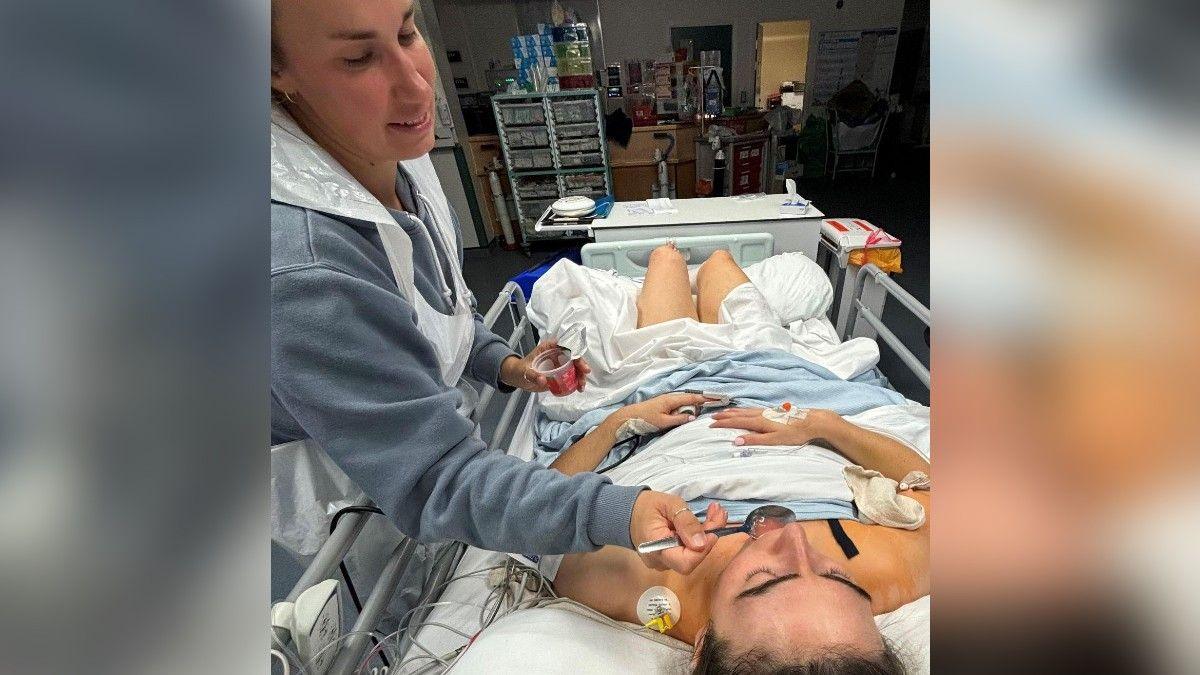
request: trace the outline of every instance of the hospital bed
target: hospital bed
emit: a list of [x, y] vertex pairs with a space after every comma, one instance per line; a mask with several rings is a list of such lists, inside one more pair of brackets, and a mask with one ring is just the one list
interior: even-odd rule
[[[419, 544], [406, 538], [392, 551], [388, 562], [349, 630], [333, 638], [306, 662], [299, 658], [293, 643], [275, 633], [271, 649], [291, 662], [280, 672], [355, 673], [439, 672], [473, 650], [487, 663], [495, 664], [497, 644], [506, 655], [520, 659], [520, 637], [559, 629], [588, 638], [569, 646], [573, 672], [588, 672], [586, 650], [598, 649], [598, 672], [675, 666], [687, 658], [676, 641], [614, 622], [569, 600], [546, 597], [544, 579], [506, 556], [455, 544], [441, 548], [414, 609], [400, 619], [399, 630], [387, 635], [376, 628]], [[483, 387], [476, 400], [469, 400], [471, 418], [479, 424], [481, 435], [491, 448], [503, 448], [528, 460], [534, 452], [535, 397], [522, 389], [506, 395], [493, 387]], [[929, 369], [882, 321], [881, 313], [861, 302], [864, 290], [873, 284], [928, 326], [931, 312], [875, 265], [863, 266], [854, 281], [851, 317], [840, 339], [853, 335], [857, 321], [864, 321], [874, 328], [880, 340], [928, 387]], [[351, 511], [343, 517], [286, 599], [292, 602], [305, 590], [325, 580], [336, 578], [338, 566], [353, 544], [371, 513]], [[517, 283], [508, 282], [484, 315], [485, 324], [521, 353], [531, 349], [539, 339], [527, 313], [526, 298]], [[695, 262], [703, 260], [714, 245], [729, 249], [743, 266], [772, 253], [769, 234], [673, 239], [674, 243]], [[644, 268], [650, 251], [666, 239], [608, 243], [584, 252], [584, 262], [590, 266], [633, 275]], [[905, 607], [895, 613], [903, 631], [927, 620], [928, 597], [921, 608]], [[637, 640], [655, 655], [649, 661], [615, 662], [629, 657], [628, 633], [639, 633]], [[483, 628], [493, 626], [500, 637], [486, 648], [477, 638]], [[555, 650], [542, 640], [528, 660], [550, 658]], [[521, 609], [520, 625], [510, 618]]]

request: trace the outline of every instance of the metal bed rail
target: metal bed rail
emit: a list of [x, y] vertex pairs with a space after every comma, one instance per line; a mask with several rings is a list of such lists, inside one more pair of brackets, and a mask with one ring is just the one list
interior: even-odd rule
[[407, 565], [418, 545], [416, 541], [404, 536], [394, 549], [354, 624], [349, 637], [337, 654], [328, 671], [331, 675], [349, 675], [353, 673], [369, 647], [370, 636], [382, 618], [385, 611], [400, 582]]
[[[378, 626], [419, 544], [408, 537], [402, 537], [391, 553], [378, 580], [365, 601], [348, 637], [337, 652], [327, 672], [331, 675], [347, 675], [355, 671], [370, 646], [371, 632]], [[322, 581], [335, 577], [337, 568], [361, 534], [369, 517], [379, 515], [371, 512], [351, 511], [344, 514], [285, 599], [293, 603], [304, 591]], [[526, 315], [526, 300], [520, 286], [509, 281], [484, 315], [484, 324], [494, 332], [501, 318], [507, 316], [511, 329], [507, 343], [513, 350], [528, 351], [536, 341], [535, 330]], [[510, 395], [492, 386], [485, 386], [469, 416], [478, 424], [491, 417], [503, 402], [503, 407], [491, 434], [484, 433], [481, 424], [481, 435], [490, 448], [497, 448], [513, 423], [521, 402], [528, 394], [520, 389]], [[427, 604], [435, 591], [451, 574], [465, 549], [465, 544], [455, 542], [441, 554], [429, 574], [416, 607]], [[413, 613], [402, 622], [401, 630], [421, 622], [419, 613]], [[373, 503], [364, 496], [353, 507], [373, 507]]]
[[[495, 333], [497, 323], [502, 316], [507, 316], [512, 331], [506, 341], [510, 349], [525, 354], [537, 344], [536, 330], [528, 319], [526, 299], [520, 285], [510, 281], [503, 288], [483, 318], [484, 325]], [[515, 429], [514, 418], [530, 394], [520, 389], [510, 393], [500, 392], [496, 387], [488, 385], [484, 387], [471, 418], [482, 427], [485, 421], [490, 421], [490, 416], [494, 411], [493, 402], [506, 398], [503, 409], [487, 440], [489, 448], [503, 447], [503, 443], [512, 439], [506, 432]]]
[[852, 338], [859, 316], [877, 332], [878, 336], [898, 355], [901, 360], [926, 387], [930, 388], [930, 371], [899, 337], [884, 324], [879, 316], [862, 302], [861, 298], [868, 279], [872, 279], [881, 286], [888, 296], [895, 299], [924, 323], [928, 328], [931, 324], [931, 311], [904, 289], [885, 272], [872, 263], [861, 267], [855, 278], [851, 310], [846, 327], [841, 337], [843, 341]]
[[[840, 311], [845, 276], [837, 248], [823, 237], [818, 236], [818, 251], [815, 262], [822, 267], [830, 280], [832, 289], [832, 299], [830, 307], [827, 313], [828, 318], [836, 324]], [[822, 263], [820, 259], [824, 251], [826, 262]]]

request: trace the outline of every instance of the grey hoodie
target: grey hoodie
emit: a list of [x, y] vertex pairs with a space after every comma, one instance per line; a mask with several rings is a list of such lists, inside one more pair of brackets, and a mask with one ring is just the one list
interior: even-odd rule
[[[473, 425], [455, 411], [462, 395], [454, 388], [443, 385], [432, 346], [419, 331], [415, 311], [399, 292], [374, 224], [274, 202], [271, 206], [272, 257], [271, 281], [272, 443], [313, 438], [394, 522], [400, 531], [422, 542], [457, 540], [490, 550], [543, 554], [590, 551], [604, 545], [631, 546], [629, 526], [634, 500], [642, 488], [614, 485], [606, 478], [590, 472], [569, 477], [489, 448], [472, 436]], [[449, 311], [435, 276], [447, 268], [436, 259], [462, 253], [433, 250], [417, 228], [427, 227], [429, 216], [414, 198], [402, 168], [396, 191], [405, 205], [418, 204], [417, 215], [392, 211], [412, 240], [416, 288], [434, 309]], [[496, 385], [501, 361], [511, 353], [504, 341], [484, 327], [476, 313], [475, 333], [466, 375], [480, 382]]]

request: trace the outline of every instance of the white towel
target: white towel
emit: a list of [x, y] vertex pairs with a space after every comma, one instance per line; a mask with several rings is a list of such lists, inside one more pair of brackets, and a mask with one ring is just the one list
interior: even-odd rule
[[856, 465], [843, 467], [844, 478], [851, 491], [862, 522], [909, 530], [919, 529], [925, 523], [925, 512], [922, 504], [909, 496], [899, 494], [901, 483], [908, 489], [929, 489], [928, 475], [917, 471], [909, 472], [900, 484], [874, 470], [868, 470]]

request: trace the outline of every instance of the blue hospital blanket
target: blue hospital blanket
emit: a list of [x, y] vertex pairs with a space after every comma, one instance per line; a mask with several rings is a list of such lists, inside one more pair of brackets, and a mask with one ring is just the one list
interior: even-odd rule
[[775, 349], [732, 353], [720, 359], [689, 365], [645, 382], [621, 403], [589, 411], [573, 423], [539, 418], [535, 428], [540, 450], [556, 453], [564, 450], [620, 407], [684, 389], [702, 390], [731, 396], [733, 406], [750, 407], [772, 407], [788, 400], [797, 407], [830, 409], [842, 415], [857, 414], [876, 407], [904, 403], [902, 394], [886, 387], [885, 380], [876, 371], [869, 371], [849, 380], [843, 380], [826, 368], [789, 353]]
[[[904, 396], [886, 387], [886, 382], [875, 370], [845, 381], [823, 367], [786, 352], [767, 350], [732, 353], [721, 359], [690, 365], [647, 381], [621, 403], [590, 411], [575, 422], [557, 422], [540, 417], [535, 428], [540, 447], [535, 453], [537, 461], [548, 464], [563, 450], [620, 407], [680, 389], [694, 389], [730, 395], [732, 406], [769, 407], [788, 400], [798, 407], [830, 409], [843, 415], [853, 415], [876, 407], [904, 403]], [[843, 519], [858, 520], [858, 512], [853, 502], [834, 499], [774, 502], [792, 509], [800, 520]], [[751, 510], [766, 503], [758, 500], [735, 501], [716, 498], [729, 513], [731, 522], [741, 522]], [[689, 508], [701, 518], [712, 498], [706, 496], [688, 502]], [[608, 465], [616, 461], [628, 449], [617, 448], [600, 464]], [[641, 452], [653, 446], [657, 438], [650, 441]]]
[[692, 513], [703, 520], [709, 502], [716, 501], [724, 507], [729, 515], [729, 522], [734, 523], [744, 522], [746, 516], [755, 508], [768, 504], [776, 504], [791, 509], [796, 515], [798, 521], [823, 520], [827, 519], [858, 520], [858, 510], [855, 504], [850, 501], [833, 499], [772, 502], [760, 500], [744, 500], [738, 501], [703, 497], [687, 501], [688, 506]]

